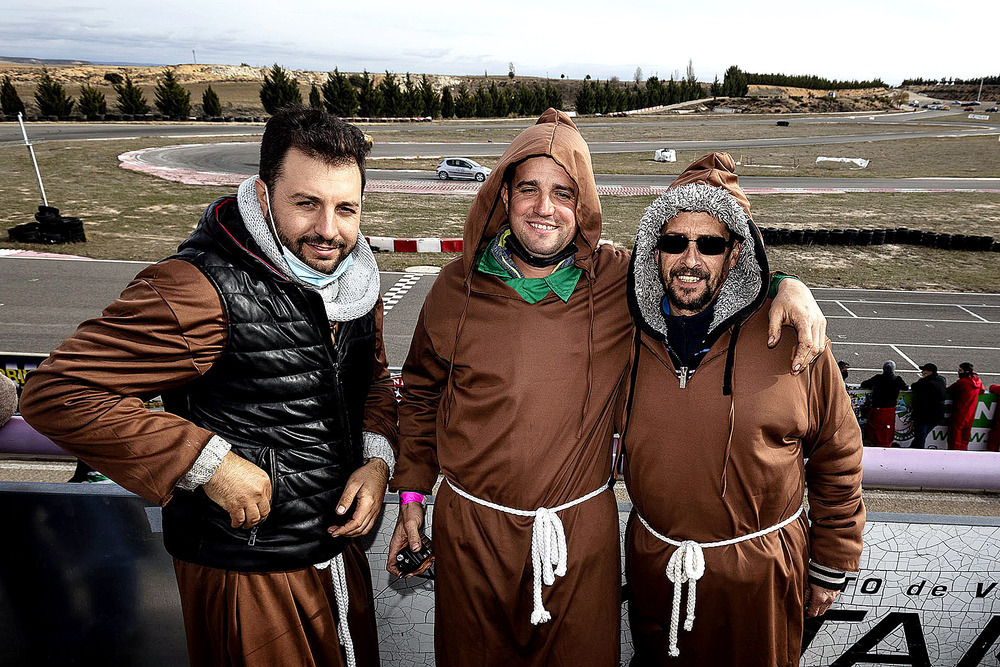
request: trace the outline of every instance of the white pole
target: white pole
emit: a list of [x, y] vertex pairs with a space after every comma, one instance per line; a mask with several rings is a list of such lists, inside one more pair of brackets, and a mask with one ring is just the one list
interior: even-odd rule
[[983, 84], [984, 79], [981, 79], [981, 83], [980, 86], [979, 91], [976, 98], [977, 102], [981, 102], [981, 95]]
[[22, 117], [22, 115], [19, 111], [18, 115], [18, 119], [26, 147], [28, 148], [34, 167], [43, 202], [43, 203], [48, 208], [48, 204], [43, 185], [33, 148], [28, 139]]

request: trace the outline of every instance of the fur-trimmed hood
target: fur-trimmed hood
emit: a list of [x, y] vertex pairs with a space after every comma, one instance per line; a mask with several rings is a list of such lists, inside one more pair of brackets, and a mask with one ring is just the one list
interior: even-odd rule
[[714, 303], [714, 315], [709, 330], [709, 338], [714, 339], [713, 333], [745, 319], [765, 300], [769, 283], [768, 265], [760, 234], [750, 214], [749, 202], [739, 186], [732, 157], [726, 153], [713, 153], [696, 160], [672, 183], [668, 191], [647, 208], [638, 227], [629, 275], [628, 296], [633, 317], [641, 328], [658, 339], [665, 341], [667, 334], [662, 311], [662, 302], [665, 292], [654, 253], [663, 225], [683, 211], [708, 213], [725, 224], [730, 232], [741, 239], [741, 247], [737, 261], [724, 282]]

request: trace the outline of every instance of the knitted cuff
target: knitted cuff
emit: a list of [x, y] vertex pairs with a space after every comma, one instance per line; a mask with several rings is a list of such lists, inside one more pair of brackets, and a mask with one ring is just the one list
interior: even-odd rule
[[830, 568], [819, 564], [810, 559], [808, 571], [808, 582], [823, 588], [837, 591], [841, 591], [846, 587], [847, 579], [846, 572]]
[[393, 450], [387, 438], [377, 433], [365, 431], [363, 434], [363, 456], [366, 461], [372, 458], [378, 458], [383, 460], [387, 464], [389, 473], [388, 478], [392, 479], [394, 472], [396, 460]]
[[192, 491], [208, 482], [221, 464], [223, 458], [231, 450], [231, 445], [226, 441], [217, 435], [213, 435], [201, 452], [190, 469], [176, 484], [177, 488]]

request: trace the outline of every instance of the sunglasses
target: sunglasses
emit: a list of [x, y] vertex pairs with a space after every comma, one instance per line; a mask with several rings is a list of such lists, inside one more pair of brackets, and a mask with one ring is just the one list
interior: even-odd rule
[[655, 247], [662, 252], [669, 254], [681, 254], [687, 249], [690, 243], [695, 243], [698, 251], [701, 255], [712, 256], [723, 254], [733, 242], [720, 236], [707, 235], [691, 239], [681, 234], [669, 233], [660, 236]]

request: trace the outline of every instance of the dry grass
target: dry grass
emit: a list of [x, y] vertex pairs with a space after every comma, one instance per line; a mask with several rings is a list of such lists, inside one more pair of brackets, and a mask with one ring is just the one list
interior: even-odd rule
[[[145, 139], [123, 141], [44, 143], [35, 146], [50, 202], [67, 214], [84, 218], [88, 243], [47, 247], [0, 242], [0, 247], [61, 252], [94, 257], [153, 261], [175, 252], [176, 246], [190, 233], [205, 205], [233, 188], [186, 186], [118, 168], [117, 154], [148, 146], [182, 143], [181, 139]], [[836, 195], [759, 195], [752, 198], [756, 221], [762, 226], [827, 228], [904, 226], [940, 232], [1000, 235], [1000, 199], [994, 195], [969, 193], [925, 194], [858, 194]], [[862, 287], [908, 287], [1000, 292], [1000, 253], [974, 253], [896, 246], [863, 249], [778, 247], [770, 251], [773, 266], [800, 275], [811, 284]], [[472, 197], [370, 193], [366, 197], [363, 227], [366, 234], [382, 236], [460, 236]], [[33, 171], [24, 146], [0, 147], [0, 230], [30, 220], [39, 202]], [[604, 201], [605, 237], [630, 248], [636, 224], [652, 197], [605, 197]], [[961, 155], [965, 161], [990, 147], [976, 139], [924, 141], [924, 160], [942, 169]], [[419, 264], [443, 265], [455, 256], [439, 254], [388, 254], [378, 256], [382, 269], [397, 270]], [[876, 147], [910, 143], [906, 141], [869, 144]]]

